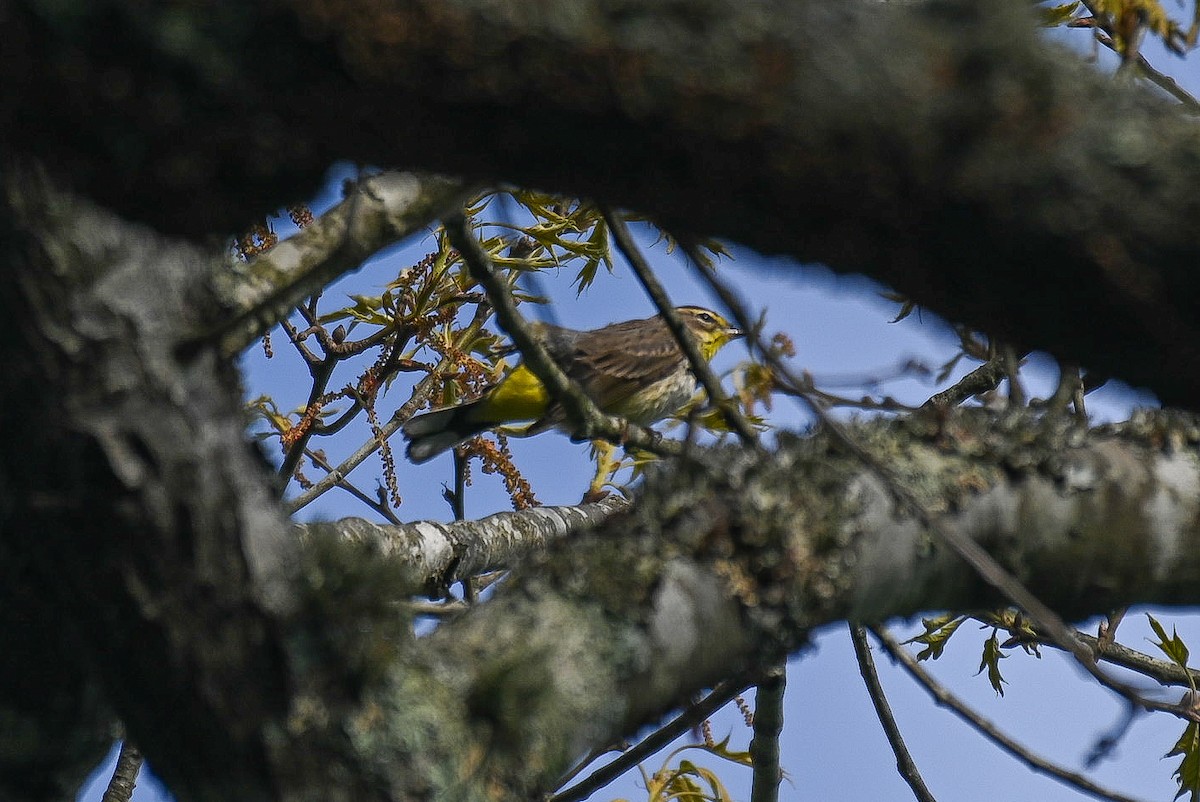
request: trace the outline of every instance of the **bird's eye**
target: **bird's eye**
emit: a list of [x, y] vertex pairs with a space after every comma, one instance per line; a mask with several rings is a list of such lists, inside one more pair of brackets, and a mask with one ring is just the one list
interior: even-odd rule
[[697, 315], [698, 320], [703, 323], [707, 325], [715, 325], [715, 320], [712, 315], [706, 312], [702, 312]]

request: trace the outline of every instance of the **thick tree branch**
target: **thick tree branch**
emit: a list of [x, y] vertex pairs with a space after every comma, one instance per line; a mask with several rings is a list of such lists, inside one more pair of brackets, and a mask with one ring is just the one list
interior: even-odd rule
[[1111, 82], [1039, 38], [1026, 4], [961, 2], [909, 5], [780, 1], [751, 4], [716, 1], [688, 6], [686, 24], [675, 3], [561, 0], [494, 13], [486, 0], [262, 4], [156, 13], [124, 0], [91, 3], [67, 16], [24, 0], [8, 4], [0, 72], [25, 78], [8, 86], [0, 111], [0, 148], [41, 156], [80, 190], [138, 219], [193, 236], [227, 235], [274, 207], [303, 198], [335, 158], [442, 171], [486, 182], [506, 180], [594, 197], [625, 208], [648, 210], [673, 230], [728, 236], [760, 249], [868, 273], [954, 321], [977, 325], [1023, 347], [1042, 347], [1083, 366], [1151, 387], [1169, 402], [1200, 405], [1200, 291], [1193, 266], [1200, 257], [1200, 233], [1191, 223], [1200, 213], [1200, 130], [1164, 102]]
[[[26, 672], [67, 648], [95, 684], [138, 743], [153, 742], [156, 767], [178, 785], [265, 796], [274, 785], [265, 742], [256, 739], [255, 724], [286, 711], [290, 670], [281, 656], [279, 621], [294, 609], [288, 586], [298, 550], [274, 499], [263, 459], [246, 444], [238, 385], [227, 364], [208, 350], [180, 359], [180, 332], [202, 328], [212, 307], [197, 302], [210, 260], [195, 249], [151, 234], [46, 186], [36, 171], [7, 165], [0, 184], [0, 359], [7, 367], [0, 375], [0, 485], [3, 489], [4, 526], [0, 528], [0, 563], [20, 571], [20, 584], [36, 583], [37, 595], [4, 614], [49, 622], [21, 648], [31, 657]], [[78, 722], [82, 734], [95, 725], [87, 714]]]
[[[393, 752], [362, 755], [373, 765], [385, 760], [394, 795], [437, 765], [462, 765], [481, 750], [489, 756], [487, 767], [472, 766], [516, 796], [534, 793], [583, 752], [664, 713], [680, 698], [711, 683], [713, 677], [769, 662], [801, 642], [811, 628], [834, 620], [905, 615], [926, 607], [984, 608], [1000, 598], [951, 552], [936, 543], [857, 460], [837, 453], [823, 436], [786, 443], [766, 460], [732, 447], [649, 476], [642, 498], [599, 529], [559, 544], [515, 574], [493, 601], [446, 624], [405, 658], [404, 687], [381, 687], [387, 713], [372, 722], [371, 743], [405, 743], [400, 763]], [[1081, 441], [1073, 428], [1017, 416], [999, 419], [982, 412], [951, 415], [924, 426], [877, 421], [855, 432], [871, 448], [888, 453], [897, 471], [921, 474], [923, 491], [943, 503], [942, 523], [985, 546], [1058, 612], [1073, 617], [1132, 598], [1165, 604], [1193, 598], [1200, 569], [1195, 563], [1200, 464], [1192, 448], [1162, 450], [1162, 441], [1194, 442], [1195, 424], [1162, 416], [1143, 419], [1120, 436], [1100, 433]], [[434, 728], [429, 699], [477, 699], [484, 706], [459, 711], [489, 721], [482, 737], [443, 723]], [[1014, 425], [1027, 435], [1014, 447]], [[1075, 581], [1063, 584], [1067, 564]]]

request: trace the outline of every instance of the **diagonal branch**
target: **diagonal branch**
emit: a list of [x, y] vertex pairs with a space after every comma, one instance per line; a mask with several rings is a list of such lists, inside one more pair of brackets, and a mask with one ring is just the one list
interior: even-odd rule
[[201, 338], [218, 340], [221, 352], [229, 357], [239, 352], [277, 322], [285, 318], [296, 305], [341, 274], [354, 270], [376, 252], [421, 229], [447, 211], [462, 205], [475, 190], [461, 181], [441, 177], [410, 173], [388, 172], [360, 180], [346, 199], [292, 237], [246, 262], [231, 257], [212, 276], [212, 288], [218, 301], [227, 309], [223, 323], [214, 331], [202, 333]]
[[143, 762], [143, 756], [136, 746], [126, 738], [122, 743], [116, 765], [109, 783], [103, 795], [101, 802], [130, 802], [136, 783], [136, 779]]
[[853, 647], [860, 671], [876, 713], [895, 756], [897, 770], [911, 789], [918, 802], [937, 802], [926, 785], [904, 741], [879, 679], [864, 626], [852, 623], [849, 628]]
[[[1131, 705], [1153, 709], [1161, 707], [1157, 703], [1144, 699], [1136, 688], [1105, 673], [1098, 665], [1096, 655], [1075, 637], [1075, 631], [1066, 625], [1062, 618], [975, 541], [946, 524], [943, 517], [934, 514], [930, 507], [909, 484], [902, 480], [891, 465], [867, 449], [839, 422], [833, 419], [822, 405], [805, 395], [787, 367], [780, 358], [763, 344], [744, 304], [736, 294], [717, 279], [710, 263], [692, 241], [682, 244], [700, 274], [724, 302], [741, 326], [747, 329], [753, 343], [771, 368], [795, 389], [795, 394], [804, 401], [836, 443], [882, 481], [896, 500], [909, 509], [925, 528], [962, 560], [986, 583], [1001, 593], [1007, 600], [1021, 609], [1064, 650], [1073, 655], [1080, 666], [1104, 686], [1124, 697]], [[1077, 420], [1068, 427], [1080, 428]]]
[[[1075, 637], [1095, 653], [1100, 660], [1129, 670], [1154, 680], [1163, 686], [1180, 687], [1189, 687], [1189, 673], [1193, 683], [1200, 684], [1200, 669], [1190, 668], [1186, 671], [1174, 663], [1151, 656], [1114, 641], [1105, 642], [1094, 636], [1078, 631]], [[1037, 644], [1060, 649], [1062, 648], [1050, 638], [1037, 637]], [[1022, 638], [1028, 633], [1011, 633]], [[1172, 713], [1179, 707], [1171, 705]]]
[[695, 729], [745, 689], [750, 681], [749, 673], [742, 673], [735, 677], [722, 681], [702, 700], [690, 706], [681, 714], [645, 738], [616, 758], [598, 769], [583, 780], [549, 798], [546, 802], [577, 802], [600, 790], [647, 758], [665, 747], [687, 731]]

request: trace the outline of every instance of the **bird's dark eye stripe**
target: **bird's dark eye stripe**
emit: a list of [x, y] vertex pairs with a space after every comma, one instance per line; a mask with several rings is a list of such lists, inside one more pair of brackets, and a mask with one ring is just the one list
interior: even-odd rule
[[697, 317], [702, 323], [709, 324], [715, 324], [715, 319], [708, 312], [702, 312], [697, 315]]

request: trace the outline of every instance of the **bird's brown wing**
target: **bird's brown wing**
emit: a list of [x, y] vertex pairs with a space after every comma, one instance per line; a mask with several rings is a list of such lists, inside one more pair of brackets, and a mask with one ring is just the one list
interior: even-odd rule
[[597, 331], [582, 333], [575, 344], [574, 352], [566, 371], [603, 407], [609, 408], [623, 401], [635, 392], [674, 373], [684, 364], [685, 358], [662, 320], [655, 318], [618, 323]]
[[[577, 331], [546, 325], [539, 334], [549, 353], [569, 377], [577, 381], [600, 407], [609, 409], [620, 404], [638, 390], [670, 375], [679, 369], [686, 360], [666, 326], [661, 320], [654, 318], [617, 323], [595, 331]], [[565, 417], [559, 405], [553, 403], [543, 418], [531, 427], [531, 431], [540, 431], [561, 423]]]

